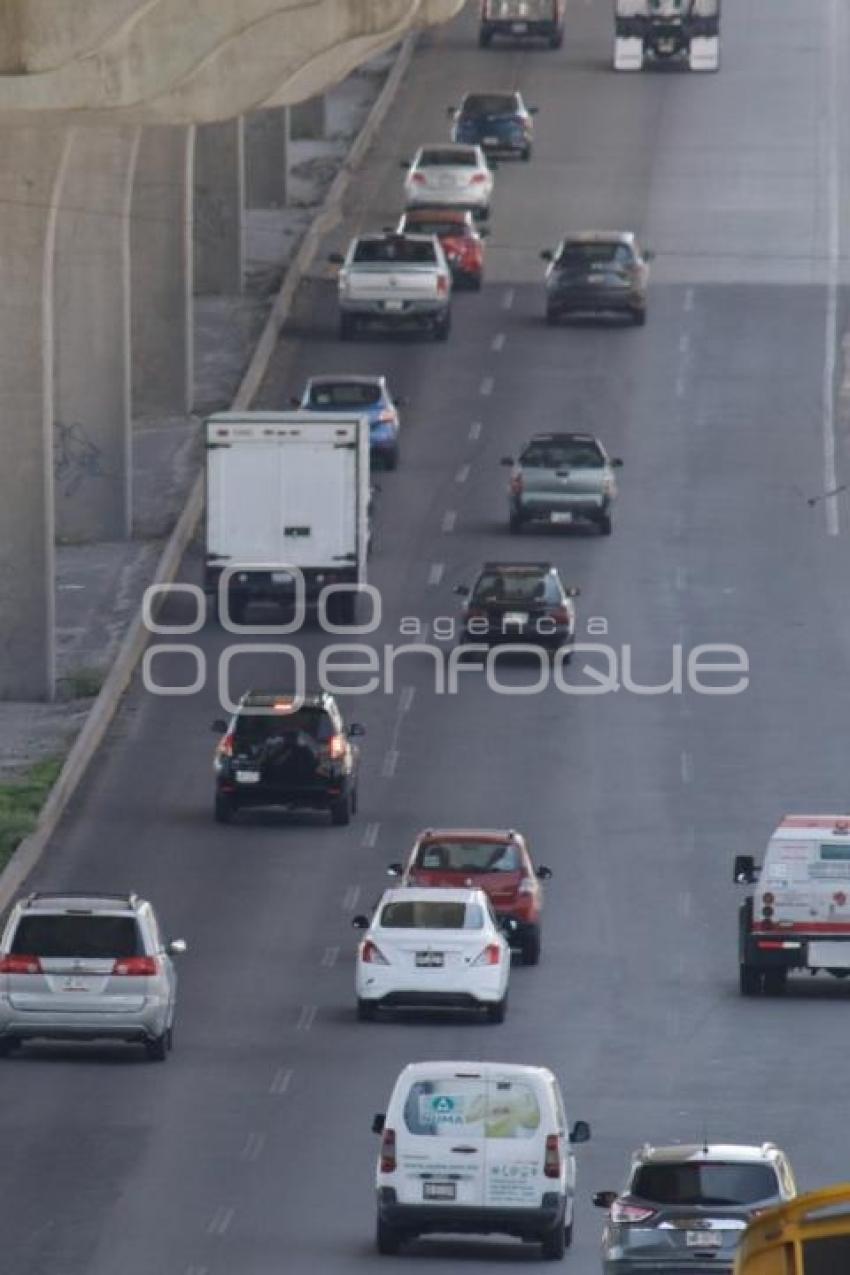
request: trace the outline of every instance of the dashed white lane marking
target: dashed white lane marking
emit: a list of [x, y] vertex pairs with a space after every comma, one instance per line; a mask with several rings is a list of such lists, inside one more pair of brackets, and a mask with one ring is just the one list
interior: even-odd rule
[[692, 896], [691, 891], [687, 890], [681, 892], [679, 896], [679, 911], [682, 917], [686, 919], [690, 917], [692, 908]]
[[684, 308], [685, 312], [691, 312], [694, 307], [694, 287], [688, 287], [685, 292], [684, 301]]
[[450, 533], [454, 530], [457, 518], [457, 513], [453, 510], [447, 510], [444, 514], [442, 521], [442, 531], [445, 533]]
[[74, 591], [85, 590], [86, 586], [84, 584], [68, 583], [62, 583], [57, 586], [58, 590], [63, 591]]
[[262, 1153], [266, 1140], [266, 1135], [261, 1132], [251, 1132], [248, 1135], [240, 1153], [240, 1160], [247, 1162], [256, 1162]]
[[444, 575], [445, 567], [444, 563], [432, 563], [429, 570], [428, 581], [429, 586], [435, 586], [439, 585]]
[[495, 352], [500, 352], [504, 347], [506, 340], [506, 333], [497, 333], [494, 337], [491, 343], [491, 349]]
[[323, 968], [332, 968], [335, 964], [338, 958], [340, 950], [338, 946], [329, 946], [324, 949], [319, 965]]
[[475, 421], [470, 424], [469, 437], [469, 441], [475, 441], [480, 437], [482, 430], [482, 421]]
[[455, 477], [456, 484], [462, 484], [466, 482], [469, 476], [471, 468], [469, 464], [463, 464], [457, 471]]
[[269, 1088], [269, 1093], [276, 1095], [282, 1095], [286, 1093], [289, 1087], [293, 1073], [293, 1069], [282, 1067], [276, 1071]]
[[296, 1025], [296, 1031], [305, 1032], [309, 1032], [313, 1025], [317, 1012], [317, 1005], [302, 1005]]
[[684, 590], [687, 585], [687, 569], [681, 565], [676, 568], [675, 579], [675, 583], [677, 590]]
[[208, 1275], [208, 1268], [204, 1266], [189, 1265], [186, 1269], [185, 1275]]
[[399, 754], [398, 750], [393, 748], [389, 750], [385, 756], [382, 768], [382, 778], [392, 778], [395, 773], [399, 758]]
[[409, 685], [402, 688], [400, 695], [399, 706], [399, 713], [405, 713], [409, 712], [412, 706], [415, 695], [415, 687]]
[[364, 847], [373, 848], [377, 842], [380, 826], [380, 822], [371, 822], [366, 825], [361, 843]]
[[508, 288], [503, 295], [502, 300], [502, 308], [508, 310], [512, 308], [515, 297], [515, 290], [512, 288]]
[[481, 396], [488, 396], [492, 394], [495, 382], [493, 377], [488, 375], [482, 378], [479, 389]]
[[[838, 49], [832, 44], [839, 39], [839, 0], [831, 0], [829, 11], [830, 39], [827, 43], [828, 69], [828, 106], [827, 135], [828, 162], [827, 297], [825, 320], [825, 352], [822, 387], [822, 432], [824, 491], [832, 494], [838, 486], [837, 472], [834, 399], [838, 328], [838, 291], [840, 256], [841, 167], [839, 149], [838, 106]], [[835, 494], [824, 499], [827, 534], [834, 536], [839, 534], [838, 507]]]
[[692, 781], [693, 775], [693, 765], [691, 755], [686, 751], [682, 751], [680, 759], [680, 763], [681, 779], [684, 784], [688, 784]]
[[678, 346], [680, 354], [686, 355], [690, 348], [690, 335], [684, 332], [680, 337]]
[[675, 385], [675, 396], [680, 399], [684, 397], [686, 388], [686, 383], [684, 375], [680, 374], [677, 378]]
[[356, 884], [352, 884], [347, 888], [343, 897], [342, 904], [343, 909], [347, 911], [352, 911], [357, 905], [360, 894], [360, 886]]
[[235, 1215], [235, 1210], [231, 1207], [222, 1206], [217, 1209], [209, 1223], [207, 1229], [207, 1234], [222, 1236], [226, 1233], [230, 1226]]

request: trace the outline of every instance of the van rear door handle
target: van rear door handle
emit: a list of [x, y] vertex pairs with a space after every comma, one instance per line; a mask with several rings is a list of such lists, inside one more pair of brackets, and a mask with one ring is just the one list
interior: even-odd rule
[[477, 1153], [478, 1148], [474, 1146], [465, 1146], [455, 1146], [451, 1148], [451, 1151], [457, 1153]]

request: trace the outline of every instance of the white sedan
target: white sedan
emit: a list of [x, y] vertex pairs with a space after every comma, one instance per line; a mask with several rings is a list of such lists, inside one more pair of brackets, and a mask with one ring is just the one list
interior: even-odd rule
[[354, 927], [365, 931], [357, 951], [356, 984], [358, 1018], [373, 1019], [379, 1006], [484, 1008], [490, 1021], [503, 1022], [507, 1005], [507, 988], [510, 970], [510, 949], [501, 931], [486, 893], [476, 888], [398, 887], [385, 891], [371, 921], [363, 915], [353, 918]]
[[477, 145], [443, 143], [423, 146], [417, 152], [412, 162], [404, 161], [402, 167], [409, 170], [404, 183], [406, 206], [410, 208], [444, 206], [470, 209], [480, 218], [488, 217], [493, 188], [493, 161], [488, 161], [481, 147]]

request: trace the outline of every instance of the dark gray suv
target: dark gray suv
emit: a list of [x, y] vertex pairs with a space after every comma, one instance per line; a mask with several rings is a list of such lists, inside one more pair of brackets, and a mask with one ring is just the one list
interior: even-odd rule
[[758, 1146], [721, 1144], [656, 1147], [648, 1145], [634, 1153], [626, 1185], [621, 1192], [603, 1191], [594, 1195], [594, 1205], [610, 1210], [602, 1241], [603, 1272], [608, 1275], [728, 1275], [733, 1271], [735, 1253], [748, 1220], [761, 1210], [794, 1198], [797, 1187], [787, 1158], [772, 1142]]

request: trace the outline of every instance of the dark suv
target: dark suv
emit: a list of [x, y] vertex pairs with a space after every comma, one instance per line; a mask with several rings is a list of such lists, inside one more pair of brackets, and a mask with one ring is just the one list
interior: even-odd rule
[[573, 600], [580, 592], [577, 587], [565, 587], [555, 567], [547, 562], [486, 562], [472, 586], [457, 586], [455, 592], [468, 599], [462, 613], [460, 642], [491, 645], [516, 642], [540, 646], [554, 653], [574, 641], [576, 618]]
[[627, 1182], [623, 1192], [603, 1191], [594, 1196], [595, 1205], [611, 1210], [602, 1238], [603, 1275], [731, 1275], [736, 1250], [749, 1219], [768, 1207], [786, 1202], [796, 1195], [795, 1181], [785, 1154], [771, 1142], [758, 1146], [714, 1144], [706, 1145], [646, 1146], [634, 1154]]
[[654, 254], [641, 250], [632, 232], [587, 231], [564, 238], [555, 250], [542, 250], [541, 257], [549, 263], [545, 277], [547, 323], [554, 324], [568, 316], [581, 313], [598, 314], [605, 313], [627, 315], [636, 325], [644, 325], [647, 313], [648, 263]]
[[365, 734], [363, 727], [353, 722], [347, 729], [334, 698], [325, 693], [304, 696], [300, 703], [291, 693], [246, 692], [229, 724], [223, 720], [214, 721], [212, 729], [222, 735], [215, 757], [216, 782], [214, 815], [217, 822], [228, 823], [241, 808], [273, 807], [328, 810], [334, 825], [346, 825], [357, 808], [358, 747], [350, 739]]

